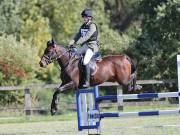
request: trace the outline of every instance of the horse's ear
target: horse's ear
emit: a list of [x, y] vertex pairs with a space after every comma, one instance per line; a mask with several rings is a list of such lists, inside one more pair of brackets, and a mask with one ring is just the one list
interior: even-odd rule
[[53, 46], [55, 43], [53, 37], [51, 40]]
[[53, 38], [52, 37], [51, 43], [52, 41], [52, 45], [55, 49], [56, 45]]
[[56, 45], [54, 41], [53, 38], [47, 42], [47, 47], [51, 46], [53, 47], [57, 46]]
[[51, 44], [51, 41], [49, 41], [51, 40], [47, 41], [47, 46], [48, 48]]

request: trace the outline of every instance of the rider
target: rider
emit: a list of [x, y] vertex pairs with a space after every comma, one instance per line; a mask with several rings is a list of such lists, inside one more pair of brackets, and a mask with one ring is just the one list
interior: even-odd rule
[[82, 11], [81, 15], [84, 21], [84, 22], [80, 28], [79, 32], [75, 35], [74, 39], [69, 42], [69, 47], [73, 46], [75, 44], [81, 44], [81, 47], [77, 50], [76, 54], [80, 55], [82, 54], [84, 56], [83, 65], [85, 73], [85, 79], [83, 83], [83, 87], [89, 87], [90, 83], [90, 71], [89, 62], [95, 52], [98, 52], [99, 49], [97, 37], [98, 37], [98, 31], [97, 26], [93, 20], [92, 10], [88, 8], [87, 8]]

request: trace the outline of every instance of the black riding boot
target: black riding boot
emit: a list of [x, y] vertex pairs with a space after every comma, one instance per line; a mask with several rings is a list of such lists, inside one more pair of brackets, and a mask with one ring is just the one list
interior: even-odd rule
[[85, 76], [83, 86], [84, 88], [88, 88], [90, 85], [90, 69], [89, 64], [85, 65], [84, 66], [84, 71], [85, 75], [84, 73]]

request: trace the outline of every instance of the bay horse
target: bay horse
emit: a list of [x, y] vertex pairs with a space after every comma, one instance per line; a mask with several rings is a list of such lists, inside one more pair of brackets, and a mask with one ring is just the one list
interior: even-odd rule
[[[80, 59], [75, 57], [71, 51], [72, 50], [68, 49], [61, 45], [57, 45], [53, 40], [51, 40], [47, 42], [47, 47], [44, 52], [39, 63], [40, 67], [44, 67], [44, 68], [54, 60], [56, 60], [61, 68], [61, 72], [60, 77], [62, 81], [62, 82], [59, 88], [57, 88], [53, 95], [53, 97], [51, 105], [51, 114], [53, 115], [57, 112], [58, 108], [59, 96], [60, 93], [67, 90], [72, 89], [76, 90], [81, 87], [80, 85], [82, 78], [81, 72], [78, 65], [79, 65]], [[136, 74], [137, 70], [136, 66], [132, 61], [127, 55], [107, 55], [109, 56], [102, 57], [102, 61], [96, 62], [97, 68], [98, 66], [96, 73], [92, 76], [91, 74], [90, 81], [90, 86], [93, 86], [101, 84], [106, 81], [111, 82], [117, 82], [121, 85], [126, 86], [130, 86], [130, 88], [132, 83], [133, 85], [132, 89], [135, 89], [136, 81]]]

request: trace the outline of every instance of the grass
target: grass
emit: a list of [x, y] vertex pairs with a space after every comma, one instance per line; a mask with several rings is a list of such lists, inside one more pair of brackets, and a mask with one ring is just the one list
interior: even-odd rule
[[[154, 110], [170, 110], [173, 109], [171, 110], [176, 109], [180, 106], [176, 105], [158, 105], [154, 106], [156, 105], [148, 106], [138, 106], [134, 105], [136, 106], [124, 106], [123, 108], [123, 112], [133, 112], [137, 111], [137, 112], [141, 111]], [[105, 108], [104, 110], [102, 107], [101, 111], [104, 112], [108, 112], [106, 111], [111, 112], [109, 111], [113, 112], [117, 112], [117, 106], [114, 106], [108, 109]]]
[[43, 122], [50, 121], [65, 121], [76, 120], [76, 114], [75, 112], [73, 113], [68, 113], [60, 115], [53, 116], [49, 115], [34, 115], [30, 117], [27, 117], [23, 115], [24, 116], [20, 116], [16, 117], [17, 116], [11, 117], [0, 117], [0, 124], [15, 123], [27, 123], [34, 122], [38, 122], [45, 121]]
[[[52, 117], [49, 112], [44, 115], [40, 115], [34, 114], [29, 118], [25, 117], [25, 116], [24, 112], [20, 112], [16, 111], [17, 112], [0, 112], [0, 124], [7, 123], [24, 123], [46, 121], [65, 121], [76, 120], [77, 114], [77, 113], [75, 110], [74, 112], [66, 111], [65, 113], [55, 116]], [[177, 109], [178, 107], [178, 105], [162, 105], [160, 106], [125, 106], [123, 112], [143, 111], [148, 110], [156, 110], [173, 109]], [[107, 109], [101, 109], [101, 112], [117, 112], [117, 106], [112, 107]]]
[[[46, 115], [33, 115], [30, 119], [24, 116], [23, 112], [19, 113], [17, 111], [14, 115], [12, 112], [5, 113], [1, 112], [0, 115], [0, 135], [56, 135], [82, 135], [87, 134], [87, 131], [79, 132], [77, 128], [76, 112], [67, 112], [63, 114], [51, 117], [50, 114]], [[180, 135], [180, 126], [173, 126], [176, 125], [180, 125], [180, 115], [165, 115], [163, 116], [159, 116], [137, 117], [115, 118], [108, 118], [102, 119], [101, 124], [102, 129], [101, 131], [102, 135], [136, 135], [134, 134], [143, 135]], [[177, 105], [169, 105], [171, 106], [164, 105], [159, 106], [128, 106], [124, 107], [124, 112], [131, 111], [141, 111], [148, 110], [173, 109], [177, 109]], [[103, 109], [103, 111], [109, 112], [113, 112], [117, 111], [117, 107], [113, 107], [109, 109]], [[93, 129], [91, 132], [95, 132]], [[164, 127], [161, 125], [165, 125]]]
[[[104, 119], [102, 122], [103, 135], [107, 135], [111, 133], [112, 131], [113, 135], [136, 135], [134, 134], [143, 135], [179, 135], [180, 131], [180, 125], [176, 127], [172, 125], [176, 125], [180, 124], [180, 119], [179, 115], [170, 115], [168, 116], [157, 116], [139, 117], [133, 117], [114, 119]], [[166, 125], [164, 128], [163, 125]], [[116, 131], [118, 132], [115, 132]]]
[[[172, 115], [168, 116], [158, 116], [140, 117], [116, 118], [111, 118], [103, 119], [101, 123], [102, 127], [101, 130], [101, 134], [104, 135], [136, 135], [134, 134], [143, 135], [179, 135], [180, 131], [179, 127], [172, 126], [162, 127], [162, 125], [176, 125], [180, 124], [180, 119], [179, 115]], [[60, 121], [62, 116], [57, 116], [53, 118], [53, 121], [46, 120], [42, 121], [31, 122], [19, 123], [6, 123], [0, 124], [0, 134], [3, 135], [83, 135], [87, 134], [87, 131], [79, 132], [78, 133], [77, 126], [77, 121], [75, 120]], [[95, 132], [94, 130], [90, 132]]]

